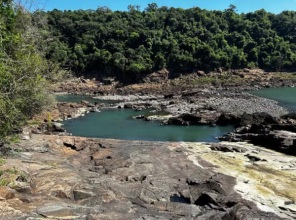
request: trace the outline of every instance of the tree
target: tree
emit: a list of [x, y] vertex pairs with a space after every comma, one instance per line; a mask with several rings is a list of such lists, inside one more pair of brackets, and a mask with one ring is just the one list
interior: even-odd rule
[[144, 10], [148, 12], [153, 12], [157, 10], [158, 9], [158, 5], [155, 3], [150, 3], [152, 4], [148, 4], [147, 8]]
[[[210, 11], [197, 8], [187, 9], [160, 7], [155, 3], [150, 3], [142, 13], [137, 6], [128, 6], [129, 11], [112, 11], [106, 8], [102, 8], [95, 11], [61, 11], [55, 10], [47, 13], [49, 25], [45, 30], [53, 34], [53, 39], [48, 48], [47, 54], [49, 59], [56, 60], [69, 67], [78, 75], [87, 75], [94, 72], [122, 79], [124, 75], [132, 75], [136, 73], [142, 75], [164, 68], [182, 73], [199, 69], [214, 71], [218, 68], [226, 69], [235, 68], [256, 67], [270, 69], [276, 67], [280, 70], [293, 68], [296, 55], [296, 12], [287, 11], [277, 15], [261, 10], [244, 14], [237, 13], [234, 5], [223, 11]], [[280, 65], [275, 61], [280, 53]]]
[[47, 89], [49, 85], [46, 79], [53, 79], [52, 75], [52, 71], [55, 67], [44, 58], [43, 52], [39, 50], [40, 46], [43, 42], [40, 42], [39, 34], [36, 28], [32, 26], [31, 15], [21, 6], [13, 4], [10, 0], [0, 1], [0, 26], [1, 30], [0, 55], [0, 141], [6, 140], [6, 137], [19, 129], [29, 118], [38, 113], [51, 104], [51, 100]]

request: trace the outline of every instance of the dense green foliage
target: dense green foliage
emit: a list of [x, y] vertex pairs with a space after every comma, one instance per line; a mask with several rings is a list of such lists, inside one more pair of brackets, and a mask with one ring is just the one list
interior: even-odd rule
[[20, 6], [15, 4], [12, 0], [0, 0], [0, 140], [3, 141], [6, 136], [11, 134], [15, 131], [29, 118], [33, 115], [43, 110], [45, 106], [49, 105], [51, 100], [48, 94], [47, 78], [51, 78], [53, 66], [45, 58], [44, 53], [39, 49], [42, 42], [42, 38], [37, 29], [32, 23], [31, 16], [25, 9]]
[[55, 10], [45, 13], [38, 13], [38, 16], [47, 16], [49, 24], [48, 30], [56, 37], [52, 39], [48, 53], [48, 58], [62, 63], [78, 74], [94, 73], [98, 75], [113, 75], [125, 78], [137, 74], [150, 73], [158, 69], [166, 68], [172, 71], [185, 73], [195, 70], [211, 71], [221, 69], [233, 69], [249, 67], [257, 67], [270, 70], [295, 69], [296, 55], [296, 12], [285, 11], [277, 15], [260, 10], [253, 13], [239, 14], [235, 12], [235, 5], [223, 11], [211, 11], [194, 8], [188, 9], [160, 7], [153, 3], [141, 12], [137, 6], [129, 6], [127, 12], [113, 11], [103, 7], [96, 10], [61, 11]]

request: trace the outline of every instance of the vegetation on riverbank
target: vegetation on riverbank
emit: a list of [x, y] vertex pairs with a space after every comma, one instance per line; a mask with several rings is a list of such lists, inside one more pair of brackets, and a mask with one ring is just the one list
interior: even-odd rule
[[[260, 10], [253, 13], [237, 14], [234, 5], [223, 11], [209, 11], [196, 8], [187, 9], [160, 7], [153, 3], [142, 11], [136, 6], [129, 6], [129, 10], [123, 12], [117, 11], [113, 12], [107, 8], [100, 8], [96, 10], [62, 11], [55, 10], [48, 12], [37, 11], [30, 13], [23, 7], [17, 4], [12, 0], [1, 0], [0, 9], [0, 50], [0, 140], [16, 131], [30, 118], [50, 106], [52, 99], [48, 94], [49, 82], [58, 81], [60, 71], [59, 64], [71, 70], [78, 75], [88, 76], [92, 74], [98, 78], [106, 76], [114, 76], [125, 82], [143, 79], [143, 75], [166, 68], [170, 71], [163, 71], [178, 77], [180, 73], [201, 72], [202, 76], [193, 78], [188, 74], [188, 78], [179, 77], [168, 83], [168, 88], [172, 85], [176, 87], [190, 87], [211, 85], [216, 86], [239, 86], [250, 80], [244, 76], [227, 70], [257, 67], [276, 70], [282, 69], [293, 70], [296, 59], [296, 36], [292, 30], [296, 13], [287, 11], [277, 15]], [[99, 87], [96, 81], [92, 81], [91, 89], [96, 93]], [[158, 89], [163, 86], [155, 86], [151, 80], [151, 87]], [[217, 71], [217, 75], [206, 74], [211, 71]], [[75, 83], [73, 91], [80, 92]], [[285, 77], [289, 80], [290, 74]]]
[[3, 141], [5, 137], [18, 130], [20, 126], [24, 124], [26, 120], [35, 114], [38, 113], [51, 104], [52, 100], [48, 92], [49, 85], [48, 81], [54, 80], [58, 73], [59, 67], [51, 62], [45, 59], [44, 48], [45, 50], [44, 40], [37, 26], [36, 21], [33, 21], [31, 15], [25, 8], [11, 0], [1, 0], [0, 3], [0, 140]]
[[296, 12], [290, 11], [285, 11], [279, 14], [274, 14], [261, 10], [245, 14], [236, 14], [236, 8], [232, 5], [224, 11], [213, 11], [203, 10], [197, 7], [188, 9], [160, 7], [153, 3], [148, 5], [142, 12], [138, 6], [129, 6], [127, 11], [112, 11], [105, 7], [100, 7], [96, 10], [56, 11], [34, 13], [34, 18], [46, 17], [48, 21], [45, 31], [51, 32], [54, 36], [47, 51], [48, 58], [59, 62], [76, 73], [81, 75], [94, 74], [98, 77], [103, 76], [117, 76], [120, 80], [131, 81], [148, 73], [165, 68], [174, 73], [187, 73], [198, 70], [213, 71], [258, 67], [267, 70], [295, 70], [296, 54], [296, 45], [295, 24]]

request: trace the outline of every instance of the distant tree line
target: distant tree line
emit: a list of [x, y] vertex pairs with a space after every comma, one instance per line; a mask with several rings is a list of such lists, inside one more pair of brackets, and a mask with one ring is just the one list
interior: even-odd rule
[[148, 5], [146, 9], [141, 11], [139, 6], [129, 6], [127, 11], [112, 11], [105, 7], [101, 7], [96, 10], [88, 10], [66, 11], [55, 10], [48, 12], [37, 12], [32, 15], [36, 18], [46, 17], [49, 26], [44, 27], [44, 33], [48, 32], [53, 36], [50, 40], [47, 52], [47, 58], [60, 63], [79, 75], [95, 74], [99, 76], [114, 76], [124, 79], [133, 79], [133, 76], [145, 74], [165, 68], [175, 72], [186, 73], [196, 70], [210, 71], [258, 67], [264, 69], [277, 71], [282, 70], [295, 70], [296, 60], [296, 11], [285, 11], [279, 14], [270, 13], [263, 10], [245, 14], [236, 14], [236, 8], [232, 5], [224, 11], [215, 11], [203, 10], [197, 7], [188, 9], [160, 7], [153, 3]]

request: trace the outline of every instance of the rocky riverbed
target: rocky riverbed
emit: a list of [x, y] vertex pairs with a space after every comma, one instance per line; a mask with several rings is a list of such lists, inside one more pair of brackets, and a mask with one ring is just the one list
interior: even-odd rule
[[262, 149], [246, 143], [230, 143], [226, 142], [215, 144], [193, 143], [175, 143], [90, 139], [64, 136], [44, 135], [33, 135], [30, 140], [24, 140], [12, 146], [14, 156], [9, 158], [0, 166], [1, 170], [17, 169], [19, 172], [10, 172], [10, 182], [5, 186], [0, 188], [0, 218], [9, 220], [22, 219], [32, 220], [45, 219], [186, 219], [292, 219], [296, 217], [295, 195], [296, 162], [295, 158], [271, 151]]
[[[12, 144], [10, 148], [0, 147], [0, 152], [8, 156], [0, 160], [0, 219], [24, 219], [28, 220], [47, 219], [83, 219], [87, 220], [106, 219], [296, 219], [296, 158], [279, 152], [294, 155], [296, 139], [295, 118], [275, 102], [245, 93], [235, 87], [221, 88], [226, 85], [216, 85], [225, 76], [214, 74], [215, 82], [206, 88], [202, 86], [182, 85], [187, 80], [197, 79], [189, 76], [169, 82], [147, 83], [122, 87], [117, 85], [100, 85], [94, 80], [78, 79], [62, 85], [56, 90], [82, 94], [90, 94], [104, 100], [119, 100], [119, 103], [108, 105], [83, 101], [79, 103], [59, 103], [50, 111], [36, 116], [24, 130], [20, 142]], [[147, 120], [159, 120], [166, 124], [188, 125], [205, 124], [213, 126], [231, 124], [237, 127], [235, 131], [221, 139], [235, 142], [203, 143], [130, 141], [94, 139], [66, 136], [66, 132], [59, 123], [64, 120], [75, 118], [101, 109], [102, 108], [132, 108], [136, 111], [147, 108], [154, 109], [155, 114], [135, 118]], [[277, 76], [263, 73], [244, 72], [236, 75], [249, 83], [245, 87], [280, 85], [290, 80], [278, 80]], [[274, 149], [270, 150], [250, 144], [252, 143]], [[202, 80], [208, 80], [207, 76], [201, 75]]]

